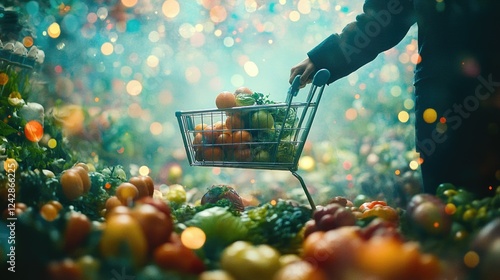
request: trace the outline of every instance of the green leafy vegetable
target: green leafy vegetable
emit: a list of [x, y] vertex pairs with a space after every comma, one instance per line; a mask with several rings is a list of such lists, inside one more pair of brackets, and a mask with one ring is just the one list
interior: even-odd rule
[[306, 222], [311, 219], [312, 212], [309, 208], [291, 203], [280, 199], [275, 205], [268, 203], [258, 207], [250, 209], [243, 213], [242, 219], [248, 228], [248, 235], [249, 241], [255, 244], [267, 244], [273, 246], [282, 253], [296, 253], [301, 246], [302, 238], [302, 229]]
[[255, 104], [256, 102], [252, 94], [244, 93], [240, 93], [236, 95], [236, 105], [239, 106], [250, 106]]
[[285, 163], [289, 163], [293, 162], [295, 153], [296, 152], [296, 148], [292, 143], [288, 142], [283, 142], [278, 145], [277, 155], [276, 158], [277, 162]]

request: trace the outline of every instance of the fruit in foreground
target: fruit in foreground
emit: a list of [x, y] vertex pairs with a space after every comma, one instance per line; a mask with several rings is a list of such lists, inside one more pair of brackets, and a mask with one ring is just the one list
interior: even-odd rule
[[230, 245], [222, 252], [221, 259], [221, 267], [237, 279], [242, 280], [252, 280], [256, 279], [271, 280], [280, 267], [280, 254], [277, 250], [270, 246], [265, 244], [259, 245], [254, 245], [248, 242], [242, 241], [236, 241]]
[[84, 192], [84, 186], [81, 177], [76, 170], [72, 169], [67, 169], [69, 170], [64, 171], [60, 178], [60, 181], [63, 193], [68, 200], [74, 200], [81, 196]]

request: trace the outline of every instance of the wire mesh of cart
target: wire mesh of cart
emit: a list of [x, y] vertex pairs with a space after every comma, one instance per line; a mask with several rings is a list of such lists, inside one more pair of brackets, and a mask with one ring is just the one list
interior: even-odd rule
[[234, 107], [225, 109], [212, 109], [181, 111], [177, 111], [176, 114], [187, 156], [190, 166], [198, 166], [230, 168], [280, 170], [289, 170], [299, 181], [311, 207], [315, 210], [315, 204], [302, 177], [297, 173], [299, 160], [307, 138], [326, 84], [330, 76], [329, 70], [321, 69], [314, 76], [305, 101], [294, 101], [300, 89], [300, 75], [295, 77], [288, 91], [285, 102], [266, 104]]

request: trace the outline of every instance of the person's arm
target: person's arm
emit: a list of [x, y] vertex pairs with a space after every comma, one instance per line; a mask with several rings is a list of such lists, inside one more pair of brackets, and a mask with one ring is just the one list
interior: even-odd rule
[[311, 80], [312, 74], [319, 69], [325, 68], [329, 70], [331, 75], [328, 84], [345, 76], [346, 76], [372, 60], [380, 53], [394, 46], [402, 40], [407, 33], [409, 29], [415, 22], [413, 4], [413, 0], [366, 0], [363, 6], [363, 13], [357, 16], [355, 21], [347, 25], [340, 34], [333, 34], [307, 53], [308, 57], [303, 61], [291, 69], [290, 83], [296, 75], [301, 75], [301, 84], [304, 85]]

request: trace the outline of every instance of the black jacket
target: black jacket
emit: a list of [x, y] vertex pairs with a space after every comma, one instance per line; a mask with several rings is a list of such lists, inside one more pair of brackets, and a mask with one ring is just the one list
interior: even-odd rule
[[334, 34], [330, 36], [307, 54], [317, 69], [325, 68], [331, 71], [330, 83], [349, 74], [365, 64], [371, 61], [380, 53], [394, 46], [402, 40], [412, 25], [418, 23], [418, 43], [421, 62], [416, 66], [415, 75], [415, 81], [431, 77], [446, 77], [462, 75], [464, 62], [474, 61], [480, 68], [483, 73], [498, 73], [498, 65], [500, 65], [500, 46], [498, 41], [500, 34], [500, 0], [366, 0], [363, 7], [363, 13], [356, 17], [356, 21], [347, 25], [340, 34]]

